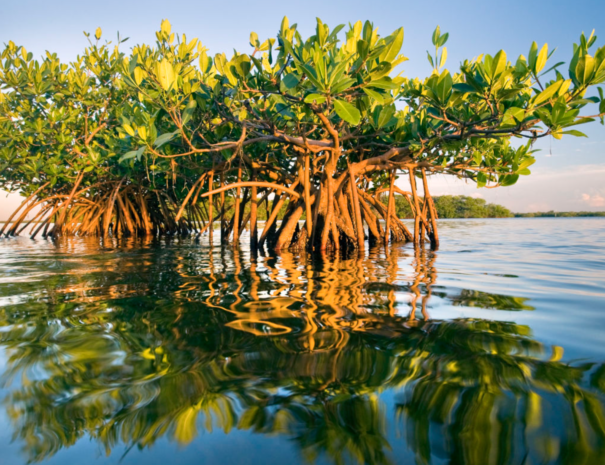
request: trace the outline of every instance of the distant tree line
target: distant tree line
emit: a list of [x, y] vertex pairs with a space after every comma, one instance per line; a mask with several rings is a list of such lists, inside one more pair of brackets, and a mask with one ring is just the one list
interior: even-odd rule
[[513, 215], [516, 217], [605, 217], [605, 212], [601, 211], [602, 212], [581, 211], [577, 212], [561, 212], [549, 211], [547, 212], [516, 213]]
[[[433, 197], [438, 217], [441, 218], [503, 218], [514, 217], [514, 215], [510, 210], [503, 206], [486, 202], [484, 199], [465, 196], [457, 196], [446, 195]], [[396, 210], [398, 218], [414, 218], [409, 203], [402, 196], [396, 196]], [[385, 195], [384, 203], [388, 201]]]

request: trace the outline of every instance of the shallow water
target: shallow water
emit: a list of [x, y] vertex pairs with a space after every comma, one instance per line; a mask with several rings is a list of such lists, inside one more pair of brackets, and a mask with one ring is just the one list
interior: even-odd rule
[[54, 242], [24, 238], [0, 239], [0, 463], [12, 464], [35, 462], [59, 464], [104, 463], [264, 463], [577, 464], [605, 464], [605, 218], [529, 219], [445, 220], [440, 224], [441, 250], [433, 252], [404, 245], [370, 250], [360, 257], [323, 260], [289, 253], [252, 257], [242, 241], [242, 249], [210, 247], [206, 240], [178, 239], [105, 241], [75, 238]]

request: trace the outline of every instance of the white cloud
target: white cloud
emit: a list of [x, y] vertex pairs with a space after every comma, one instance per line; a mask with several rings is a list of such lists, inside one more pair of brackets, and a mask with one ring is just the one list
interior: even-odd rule
[[[558, 211], [580, 211], [585, 210], [600, 211], [605, 210], [605, 192], [603, 188], [605, 177], [605, 164], [591, 164], [560, 167], [546, 167], [543, 163], [547, 162], [544, 158], [532, 167], [532, 174], [528, 176], [522, 176], [514, 186], [491, 189], [478, 189], [475, 183], [471, 181], [443, 175], [437, 175], [429, 177], [429, 186], [432, 195], [465, 195], [475, 197], [480, 196], [490, 203], [495, 203], [503, 205], [515, 212]], [[407, 177], [399, 177], [398, 186], [409, 191]]]
[[597, 193], [592, 195], [584, 193], [583, 195], [582, 193], [582, 200], [592, 207], [605, 207], [605, 197]]

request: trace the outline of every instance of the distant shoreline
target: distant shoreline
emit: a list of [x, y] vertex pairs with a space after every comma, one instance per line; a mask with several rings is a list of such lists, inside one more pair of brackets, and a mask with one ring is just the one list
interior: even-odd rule
[[545, 217], [546, 218], [556, 217], [559, 218], [582, 217], [605, 217], [605, 211], [597, 212], [588, 212], [584, 211], [578, 212], [555, 212], [551, 211], [549, 212], [521, 213], [514, 213], [514, 217], [537, 218]]

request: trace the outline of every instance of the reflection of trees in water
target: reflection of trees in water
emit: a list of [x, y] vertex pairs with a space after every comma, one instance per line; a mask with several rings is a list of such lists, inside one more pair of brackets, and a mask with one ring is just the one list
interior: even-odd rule
[[[264, 434], [282, 434], [294, 440], [309, 460], [325, 454], [336, 462], [350, 459], [362, 463], [389, 463], [393, 441], [386, 423], [393, 413], [386, 410], [378, 395], [386, 389], [396, 390], [395, 428], [405, 427], [404, 439], [421, 464], [437, 457], [464, 464], [595, 463], [605, 454], [605, 417], [602, 410], [605, 391], [605, 366], [562, 363], [560, 348], [546, 348], [532, 338], [528, 327], [512, 323], [474, 319], [430, 320], [428, 304], [436, 274], [432, 252], [376, 249], [363, 259], [316, 261], [287, 254], [250, 260], [243, 251], [215, 249], [209, 254], [185, 245], [177, 247], [119, 249], [88, 254], [82, 260], [52, 262], [48, 267], [60, 270], [38, 281], [0, 286], [0, 296], [19, 296], [15, 303], [0, 310], [0, 343], [8, 352], [7, 368], [2, 380], [11, 390], [4, 402], [16, 433], [30, 459], [38, 462], [89, 434], [108, 452], [120, 445], [145, 448], [164, 436], [186, 445], [203, 430], [241, 428]], [[487, 308], [524, 309], [523, 299], [462, 292], [448, 299], [463, 306], [465, 301], [488, 302]], [[46, 265], [28, 263], [28, 268], [39, 269]]]

